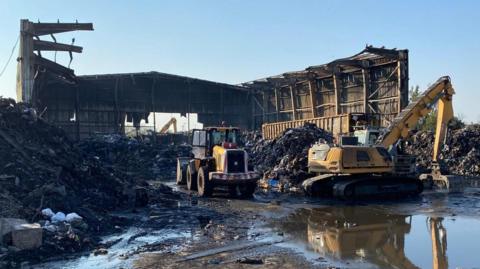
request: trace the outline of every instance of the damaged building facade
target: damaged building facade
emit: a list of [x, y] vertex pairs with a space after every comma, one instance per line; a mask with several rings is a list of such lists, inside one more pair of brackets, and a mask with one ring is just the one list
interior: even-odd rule
[[263, 129], [265, 136], [272, 138], [287, 128], [300, 125], [307, 121], [314, 122], [321, 127], [336, 134], [347, 132], [360, 121], [372, 126], [385, 127], [408, 103], [408, 50], [401, 50], [367, 47], [358, 54], [321, 65], [309, 67], [301, 71], [289, 72], [279, 75], [235, 85], [157, 72], [75, 76], [73, 70], [41, 57], [41, 51], [49, 50], [81, 53], [82, 47], [39, 40], [39, 36], [77, 30], [93, 30], [93, 24], [34, 23], [22, 19], [19, 64], [17, 80], [17, 99], [32, 103], [45, 119], [64, 129], [73, 139], [81, 139], [96, 133], [125, 133], [125, 121], [131, 122], [137, 128], [142, 120], [148, 120], [150, 114], [156, 112], [188, 114], [198, 113], [198, 121], [208, 126], [217, 125], [223, 122], [246, 129]]
[[408, 103], [408, 50], [392, 50], [367, 46], [364, 50], [353, 56], [336, 60], [327, 64], [309, 67], [302, 71], [290, 72], [279, 75], [253, 81], [244, 84], [255, 90], [252, 114], [255, 128], [263, 125], [263, 131], [267, 138], [272, 138], [276, 136], [287, 128], [300, 126], [306, 121], [315, 123], [319, 126], [336, 134], [349, 132], [357, 124], [379, 127], [386, 127], [391, 121]]

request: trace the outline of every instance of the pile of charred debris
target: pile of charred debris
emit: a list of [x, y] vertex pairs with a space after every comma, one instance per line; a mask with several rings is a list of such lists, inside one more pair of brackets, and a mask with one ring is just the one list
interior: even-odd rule
[[322, 139], [330, 144], [333, 140], [332, 134], [320, 128], [316, 127], [316, 125], [307, 123], [302, 127], [287, 129], [282, 135], [275, 139], [271, 140], [266, 140], [262, 139], [261, 135], [253, 133], [247, 136], [246, 148], [249, 153], [252, 163], [257, 171], [263, 173], [264, 177], [260, 183], [263, 186], [267, 186], [278, 187], [282, 189], [297, 185], [310, 176], [307, 170], [308, 149], [315, 143]]
[[[476, 124], [472, 124], [462, 128], [450, 130], [447, 134], [446, 140], [439, 154], [438, 158], [442, 168], [446, 174], [451, 174], [469, 176], [480, 176], [480, 125]], [[407, 143], [406, 152], [417, 156], [417, 166], [419, 172], [428, 172], [431, 168], [434, 136], [434, 132], [428, 131], [418, 131]]]
[[110, 211], [141, 206], [162, 198], [175, 196], [171, 189], [160, 184], [149, 184], [149, 181], [174, 177], [176, 158], [189, 155], [191, 150], [188, 146], [166, 145], [159, 145], [146, 141], [141, 141], [115, 135], [99, 136], [77, 143], [71, 142], [62, 130], [47, 123], [28, 105], [0, 97], [0, 261], [4, 265], [11, 261], [21, 260], [22, 250], [29, 251], [29, 256], [38, 256], [38, 259], [57, 253], [73, 252], [93, 248], [98, 242], [98, 236], [118, 227], [124, 220], [106, 214]]

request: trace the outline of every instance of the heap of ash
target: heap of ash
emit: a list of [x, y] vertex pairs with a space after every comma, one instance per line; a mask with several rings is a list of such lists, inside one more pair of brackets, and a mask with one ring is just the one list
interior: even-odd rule
[[264, 174], [264, 180], [272, 179], [279, 179], [282, 186], [286, 184], [291, 185], [297, 185], [310, 176], [307, 171], [308, 149], [316, 142], [323, 139], [330, 144], [333, 140], [332, 134], [312, 124], [307, 123], [301, 127], [288, 129], [278, 138], [271, 140], [263, 140], [260, 135], [251, 134], [247, 137], [246, 148], [250, 155], [250, 159], [256, 170]]
[[186, 146], [163, 146], [115, 136], [104, 136], [90, 139], [76, 144], [69, 140], [64, 131], [47, 123], [28, 105], [16, 102], [12, 99], [0, 98], [0, 218], [18, 218], [45, 225], [46, 220], [40, 211], [48, 207], [57, 212], [74, 212], [82, 217], [83, 224], [62, 229], [56, 229], [58, 233], [44, 232], [44, 243], [38, 251], [47, 256], [56, 252], [75, 251], [91, 248], [98, 239], [97, 235], [110, 231], [122, 221], [116, 217], [110, 216], [108, 211], [145, 205], [159, 199], [177, 199], [178, 195], [172, 192], [170, 188], [160, 184], [149, 184], [148, 180], [174, 176], [176, 157], [190, 154], [190, 149]]
[[[444, 145], [439, 153], [439, 160], [443, 167], [445, 173], [469, 176], [480, 176], [480, 125], [469, 125], [463, 128], [449, 131]], [[433, 150], [434, 132], [422, 131], [415, 134], [406, 148], [406, 152], [417, 156], [417, 164], [419, 172], [426, 172], [431, 169], [431, 165]]]

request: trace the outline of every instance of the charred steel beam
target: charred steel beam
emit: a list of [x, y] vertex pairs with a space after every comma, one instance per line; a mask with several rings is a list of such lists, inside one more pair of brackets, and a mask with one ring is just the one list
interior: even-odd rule
[[37, 36], [45, 35], [50, 34], [66, 32], [78, 30], [86, 30], [90, 31], [94, 30], [93, 28], [93, 24], [91, 23], [32, 23], [31, 34]]
[[33, 40], [33, 50], [50, 51], [69, 51], [78, 53], [82, 53], [83, 48], [79, 46], [70, 45], [59, 43], [41, 40]]

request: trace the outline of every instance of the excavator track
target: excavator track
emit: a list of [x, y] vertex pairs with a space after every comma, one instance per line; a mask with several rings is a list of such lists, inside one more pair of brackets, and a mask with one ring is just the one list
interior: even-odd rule
[[345, 175], [323, 175], [306, 180], [303, 185], [304, 190], [310, 195], [315, 196], [331, 196], [346, 200], [368, 199], [377, 198], [401, 198], [411, 196], [415, 196], [419, 194], [423, 191], [423, 184], [419, 179], [411, 177], [395, 176], [388, 176], [366, 175], [359, 176]]
[[402, 197], [418, 195], [423, 191], [423, 184], [420, 180], [415, 178], [390, 176], [388, 177], [373, 176], [367, 177], [358, 178], [337, 183], [333, 187], [333, 196], [335, 197], [349, 200], [354, 199], [359, 199], [383, 197], [401, 198]]

